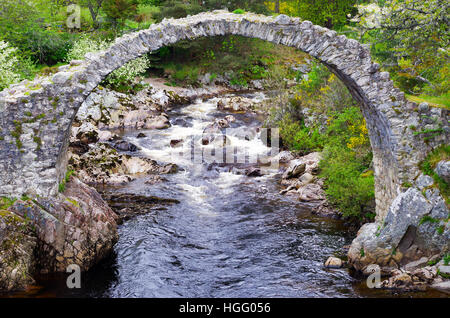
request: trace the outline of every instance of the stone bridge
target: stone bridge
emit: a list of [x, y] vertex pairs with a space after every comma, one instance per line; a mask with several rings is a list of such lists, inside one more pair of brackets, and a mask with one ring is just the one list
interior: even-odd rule
[[270, 17], [253, 14], [235, 14], [224, 11], [213, 11], [175, 20], [170, 18], [147, 29], [118, 38], [108, 50], [87, 54], [84, 60], [72, 61], [69, 65], [61, 66], [56, 74], [49, 77], [41, 77], [31, 82], [27, 81], [11, 86], [0, 93], [0, 196], [18, 197], [24, 194], [31, 196], [49, 197], [57, 195], [59, 183], [66, 174], [68, 141], [72, 122], [80, 106], [87, 97], [108, 74], [130, 61], [147, 53], [182, 40], [192, 40], [197, 38], [227, 35], [237, 35], [265, 40], [274, 43], [298, 48], [319, 60], [343, 81], [353, 96], [358, 100], [367, 124], [374, 156], [377, 221], [384, 218], [392, 201], [405, 189], [402, 185], [413, 183], [420, 173], [418, 164], [434, 146], [445, 141], [448, 135], [442, 134], [424, 142], [422, 136], [414, 133], [437, 125], [435, 121], [429, 122], [422, 120], [421, 112], [429, 117], [441, 118], [443, 109], [431, 110], [427, 106], [421, 107], [406, 100], [403, 93], [393, 86], [388, 73], [380, 71], [379, 65], [372, 62], [368, 48], [354, 40], [327, 29], [299, 19], [285, 16]]

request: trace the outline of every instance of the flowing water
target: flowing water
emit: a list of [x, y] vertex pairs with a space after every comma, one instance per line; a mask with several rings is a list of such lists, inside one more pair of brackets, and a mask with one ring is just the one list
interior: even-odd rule
[[[215, 99], [203, 102], [199, 101], [187, 106], [174, 109], [169, 112], [173, 126], [165, 130], [143, 131], [148, 137], [137, 139], [138, 131], [125, 131], [123, 138], [141, 147], [140, 154], [156, 160], [160, 163], [177, 163], [181, 169], [178, 173], [164, 176], [168, 181], [152, 185], [145, 184], [146, 178], [140, 178], [114, 191], [121, 193], [131, 193], [177, 199], [181, 203], [154, 209], [151, 213], [131, 218], [119, 227], [120, 238], [111, 257], [83, 276], [81, 290], [66, 289], [64, 277], [44, 279], [41, 283], [44, 287], [28, 294], [35, 296], [130, 297], [334, 297], [393, 296], [384, 292], [371, 291], [364, 287], [362, 281], [352, 277], [346, 269], [330, 270], [324, 268], [323, 263], [329, 255], [343, 254], [342, 247], [350, 243], [351, 238], [340, 221], [317, 217], [312, 214], [313, 206], [279, 195], [279, 175], [276, 171], [260, 177], [250, 177], [231, 171], [230, 167], [211, 166], [207, 163], [194, 163], [190, 160], [174, 155], [180, 148], [170, 147], [170, 141], [192, 135], [201, 135], [204, 128], [216, 118], [222, 118], [229, 113], [217, 111]], [[230, 143], [253, 153], [262, 153], [268, 150], [257, 135], [253, 138], [230, 137]], [[248, 114], [233, 114], [237, 119], [231, 126], [246, 130], [261, 125], [256, 117]]]

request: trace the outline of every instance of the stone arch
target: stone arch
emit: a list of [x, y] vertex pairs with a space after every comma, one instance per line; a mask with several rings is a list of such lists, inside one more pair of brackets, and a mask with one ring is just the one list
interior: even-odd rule
[[417, 110], [417, 105], [406, 101], [403, 93], [395, 88], [387, 72], [381, 72], [378, 64], [372, 62], [368, 48], [354, 40], [322, 27], [314, 25], [310, 22], [281, 15], [275, 18], [253, 14], [235, 14], [224, 11], [212, 11], [180, 19], [166, 20], [147, 29], [118, 38], [108, 50], [86, 55], [85, 60], [75, 61], [59, 68], [58, 72], [52, 76], [39, 78], [32, 82], [25, 81], [0, 92], [0, 121], [2, 129], [0, 133], [0, 196], [19, 196], [24, 193], [31, 195], [52, 196], [58, 193], [58, 184], [66, 173], [67, 160], [66, 156], [71, 124], [80, 106], [90, 93], [108, 74], [128, 62], [147, 53], [182, 40], [223, 35], [237, 35], [256, 38], [279, 44], [295, 47], [318, 59], [343, 81], [351, 93], [360, 103], [366, 121], [374, 156], [375, 184], [377, 220], [383, 219], [392, 201], [402, 190], [402, 184], [413, 180], [420, 174], [418, 164], [432, 147], [443, 140], [438, 138], [426, 144], [413, 134], [413, 125], [417, 130], [422, 125]]

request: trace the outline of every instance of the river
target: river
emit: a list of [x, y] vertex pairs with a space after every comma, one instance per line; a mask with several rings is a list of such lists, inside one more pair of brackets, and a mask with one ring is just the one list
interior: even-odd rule
[[[119, 228], [120, 237], [112, 256], [82, 276], [82, 289], [69, 290], [65, 286], [65, 275], [46, 276], [40, 279], [40, 286], [27, 292], [25, 296], [51, 297], [55, 296], [72, 297], [329, 297], [394, 296], [389, 292], [369, 290], [360, 278], [352, 276], [347, 269], [325, 269], [323, 263], [330, 255], [344, 255], [343, 247], [351, 243], [352, 237], [341, 221], [318, 217], [313, 214], [314, 206], [280, 195], [279, 174], [275, 172], [259, 177], [248, 177], [227, 166], [222, 167], [206, 163], [196, 163], [173, 155], [180, 149], [170, 147], [170, 141], [192, 135], [200, 135], [205, 127], [217, 118], [222, 118], [230, 113], [217, 110], [215, 100], [211, 99], [176, 108], [168, 112], [173, 123], [170, 129], [141, 131], [127, 130], [122, 132], [123, 138], [141, 147], [139, 155], [147, 156], [161, 163], [175, 163], [181, 168], [178, 173], [164, 176], [168, 181], [152, 185], [146, 184], [147, 178], [143, 177], [116, 189], [108, 189], [116, 193], [128, 193], [174, 199], [179, 200], [179, 204], [152, 207], [151, 212], [125, 221]], [[251, 152], [260, 153], [269, 150], [256, 135], [254, 139], [233, 137], [231, 143]], [[251, 127], [258, 127], [261, 123], [255, 115], [232, 113], [236, 120], [231, 127], [247, 130]], [[418, 294], [412, 296], [437, 296], [433, 293]], [[145, 134], [146, 138], [135, 138], [140, 131]], [[255, 94], [252, 98], [262, 98]]]

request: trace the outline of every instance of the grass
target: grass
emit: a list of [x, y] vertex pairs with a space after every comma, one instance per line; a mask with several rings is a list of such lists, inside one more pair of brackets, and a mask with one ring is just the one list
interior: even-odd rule
[[423, 225], [422, 224], [427, 222], [432, 223], [439, 223], [439, 220], [431, 217], [432, 216], [426, 215], [424, 216], [423, 216], [419, 223], [419, 225]]
[[447, 109], [450, 109], [450, 92], [447, 93], [440, 96], [432, 96], [422, 95], [418, 96], [410, 95], [406, 94], [406, 98], [410, 101], [417, 103], [427, 102], [430, 106]]
[[61, 194], [62, 193], [65, 191], [66, 185], [70, 180], [71, 176], [74, 175], [75, 171], [73, 170], [68, 170], [64, 178], [58, 186], [58, 190]]

